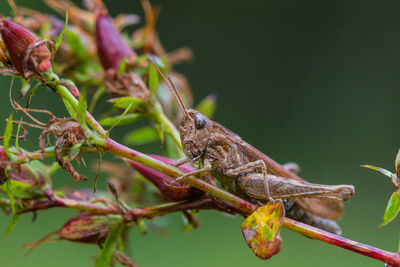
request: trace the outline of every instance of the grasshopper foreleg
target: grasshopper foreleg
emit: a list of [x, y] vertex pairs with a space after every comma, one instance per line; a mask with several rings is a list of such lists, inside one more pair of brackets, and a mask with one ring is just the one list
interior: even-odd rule
[[191, 160], [188, 158], [183, 158], [178, 160], [177, 160], [170, 165], [176, 167], [177, 167], [186, 163], [190, 162]]
[[209, 167], [205, 167], [201, 169], [200, 169], [190, 172], [186, 173], [183, 175], [179, 177], [170, 183], [171, 184], [173, 184], [183, 179], [192, 175], [198, 174], [204, 172], [208, 172], [212, 169]]
[[186, 163], [191, 162], [196, 162], [200, 159], [201, 155], [198, 156], [192, 159], [187, 158], [187, 157], [177, 160], [171, 164], [172, 166], [177, 167]]

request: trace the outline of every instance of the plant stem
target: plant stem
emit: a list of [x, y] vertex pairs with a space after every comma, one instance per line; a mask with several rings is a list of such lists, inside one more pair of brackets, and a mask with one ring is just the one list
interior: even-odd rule
[[151, 101], [154, 103], [153, 106], [154, 111], [150, 115], [154, 117], [154, 120], [158, 122], [163, 130], [172, 137], [173, 140], [178, 147], [181, 152], [183, 150], [180, 138], [180, 135], [175, 126], [171, 121], [170, 119], [166, 117], [162, 109], [161, 104], [157, 101], [159, 100], [155, 99]]
[[[13, 162], [20, 164], [26, 163], [31, 161], [34, 160], [39, 160], [43, 159], [41, 151], [36, 151], [34, 152], [21, 152], [21, 153], [17, 155], [16, 160]], [[86, 154], [97, 153], [101, 151], [103, 149], [100, 147], [82, 147], [80, 151], [81, 154]], [[47, 147], [45, 151], [45, 158], [50, 158], [55, 156], [54, 147]]]
[[[60, 84], [60, 80], [58, 76], [52, 72], [44, 72], [43, 74], [46, 79], [46, 85], [50, 87], [55, 90], [58, 95], [70, 103], [75, 110], [77, 110], [79, 102], [66, 87]], [[93, 116], [87, 111], [86, 112], [86, 118], [87, 122], [92, 128], [96, 130], [98, 134], [102, 137], [106, 137], [106, 132]]]
[[317, 228], [312, 227], [306, 224], [287, 218], [285, 218], [282, 226], [292, 231], [294, 231], [309, 237], [315, 239], [346, 249], [389, 264], [393, 266], [400, 266], [400, 254], [390, 252], [383, 250], [361, 243], [327, 232]]
[[[162, 216], [169, 213], [195, 209], [210, 209], [215, 207], [211, 198], [208, 197], [196, 200], [192, 202], [185, 201], [169, 203], [150, 207], [143, 207], [134, 209], [130, 209], [125, 213], [132, 216], [132, 220], [136, 220], [138, 218], [142, 218], [151, 219], [158, 216]], [[80, 211], [87, 211], [99, 214], [116, 214], [122, 215], [120, 210], [114, 207], [101, 205], [94, 203], [58, 197], [54, 197], [53, 199], [47, 200], [38, 200], [28, 208], [19, 211], [18, 214], [20, 214], [40, 210], [44, 210], [55, 207], [62, 208], [68, 208]]]

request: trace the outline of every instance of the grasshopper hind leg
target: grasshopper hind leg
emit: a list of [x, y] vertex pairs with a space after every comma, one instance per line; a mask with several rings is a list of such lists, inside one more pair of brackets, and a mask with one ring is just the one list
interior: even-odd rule
[[[250, 173], [261, 173], [264, 178], [264, 188], [265, 198], [274, 203], [274, 200], [271, 196], [268, 183], [267, 176], [267, 169], [264, 161], [262, 159], [250, 162], [246, 162], [242, 154], [239, 150], [236, 144], [233, 144], [230, 148], [227, 154], [226, 159], [226, 167], [228, 168], [225, 172], [226, 175], [239, 177], [240, 176], [246, 175]], [[258, 168], [261, 171], [257, 171]]]

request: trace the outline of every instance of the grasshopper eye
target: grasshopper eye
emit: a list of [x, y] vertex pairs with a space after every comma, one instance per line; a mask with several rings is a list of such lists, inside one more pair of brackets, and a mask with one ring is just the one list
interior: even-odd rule
[[207, 121], [204, 115], [203, 115], [199, 113], [198, 112], [195, 116], [195, 125], [196, 129], [201, 129], [205, 127], [207, 123]]

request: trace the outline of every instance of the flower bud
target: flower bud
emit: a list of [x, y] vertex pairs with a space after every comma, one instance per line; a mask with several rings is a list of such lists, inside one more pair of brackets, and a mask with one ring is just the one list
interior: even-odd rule
[[72, 218], [68, 221], [64, 225], [61, 229], [57, 231], [61, 239], [69, 240], [70, 241], [83, 243], [96, 244], [101, 241], [108, 235], [109, 231], [109, 220], [108, 216], [83, 212]]
[[[169, 200], [175, 201], [179, 201], [191, 199], [200, 197], [204, 192], [194, 187], [184, 184], [186, 183], [180, 182], [172, 183], [176, 178], [167, 175], [135, 162], [127, 159], [127, 163], [138, 171], [147, 179], [151, 182], [159, 189], [163, 196]], [[175, 161], [173, 160], [162, 156], [156, 155], [150, 155], [150, 156], [163, 162], [170, 165]], [[185, 164], [177, 167], [185, 172], [190, 172], [196, 169], [191, 166]]]
[[14, 195], [16, 198], [31, 199], [39, 198], [44, 196], [46, 191], [51, 187], [51, 183], [47, 173], [43, 173], [37, 169], [33, 166], [28, 165], [32, 163], [22, 164], [22, 165], [5, 160], [0, 160], [0, 192], [8, 192], [8, 187], [2, 186], [9, 177], [14, 188]]
[[116, 215], [110, 215], [92, 214], [88, 212], [81, 212], [76, 216], [67, 221], [62, 228], [55, 232], [51, 233], [40, 240], [35, 242], [28, 243], [23, 246], [26, 248], [30, 248], [28, 254], [37, 246], [43, 243], [56, 240], [66, 240], [74, 242], [84, 243], [89, 244], [101, 244], [105, 239], [109, 233], [111, 226], [121, 222], [121, 217]]
[[11, 179], [22, 183], [26, 185], [29, 185], [33, 187], [39, 187], [45, 184], [45, 179], [42, 173], [38, 172], [32, 172], [25, 164], [20, 166], [19, 165], [19, 170], [12, 170], [11, 175]]
[[102, 65], [105, 70], [114, 69], [118, 69], [122, 59], [125, 58], [131, 63], [132, 63], [136, 60], [137, 56], [133, 50], [125, 43], [118, 29], [114, 25], [112, 21], [108, 15], [104, 12], [99, 12], [96, 17], [95, 31], [96, 35], [96, 42], [98, 53], [99, 59]]
[[[41, 71], [47, 71], [51, 66], [51, 54], [48, 48], [43, 44], [33, 49], [31, 53], [30, 58], [28, 62], [24, 63], [24, 59], [27, 51], [29, 47], [39, 40], [39, 38], [31, 32], [23, 27], [13, 22], [4, 19], [0, 19], [0, 33], [13, 66], [19, 73], [22, 77], [28, 77], [26, 71], [34, 71], [37, 69]], [[24, 64], [28, 64], [28, 66], [24, 66]]]
[[14, 193], [15, 197], [22, 198], [29, 198], [42, 197], [47, 188], [52, 185], [51, 184], [48, 174], [45, 171], [45, 166], [40, 166], [40, 162], [21, 164], [15, 163], [9, 160], [9, 159], [5, 152], [4, 148], [0, 145], [0, 192], [2, 191], [6, 192], [8, 190], [7, 187], [2, 186], [9, 177], [16, 187]]

